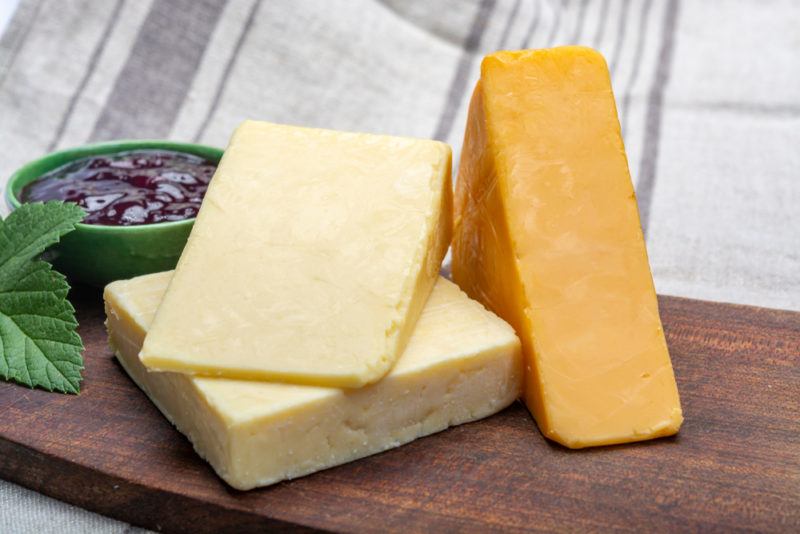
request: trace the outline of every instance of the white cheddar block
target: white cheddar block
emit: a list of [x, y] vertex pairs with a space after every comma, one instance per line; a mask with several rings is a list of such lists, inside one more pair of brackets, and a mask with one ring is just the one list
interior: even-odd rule
[[402, 352], [433, 285], [451, 237], [452, 195], [450, 180], [451, 148], [435, 141], [304, 128], [248, 120], [236, 130], [212, 180], [185, 249], [140, 354], [147, 368], [193, 374], [355, 388], [384, 377]]
[[456, 425], [489, 416], [512, 403], [520, 395], [522, 369], [519, 341], [509, 325], [470, 299], [454, 284], [439, 277], [423, 310], [405, 351], [384, 380], [356, 390], [202, 377], [166, 372], [148, 372], [137, 355], [172, 273], [162, 273], [111, 283], [104, 292], [110, 343], [123, 367], [172, 423], [191, 440], [195, 448], [227, 483], [238, 489], [249, 489], [312, 473], [376, 453]]

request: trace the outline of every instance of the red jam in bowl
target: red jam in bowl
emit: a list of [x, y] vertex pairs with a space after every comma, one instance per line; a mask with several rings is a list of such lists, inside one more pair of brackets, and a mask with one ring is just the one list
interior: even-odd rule
[[185, 220], [196, 216], [209, 183], [216, 169], [216, 164], [198, 156], [180, 152], [160, 150], [135, 150], [78, 159], [45, 174], [22, 189], [20, 197], [23, 202], [59, 200], [77, 203], [88, 212], [83, 222], [88, 224], [126, 226]]

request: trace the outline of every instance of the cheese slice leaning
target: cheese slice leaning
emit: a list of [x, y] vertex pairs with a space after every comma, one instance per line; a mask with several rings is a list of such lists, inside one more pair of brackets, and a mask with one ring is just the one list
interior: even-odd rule
[[599, 53], [584, 47], [563, 47], [554, 49], [496, 53], [483, 59], [480, 79], [472, 98], [457, 184], [452, 268], [454, 279], [468, 294], [511, 323], [520, 335], [526, 360], [525, 401], [545, 436], [573, 448], [635, 441], [677, 433], [682, 420], [679, 397], [661, 323], [606, 63]]
[[520, 394], [522, 369], [519, 341], [509, 325], [466, 296], [452, 283], [439, 277], [405, 351], [389, 375], [376, 384], [359, 389], [341, 389], [190, 376], [182, 373], [148, 372], [136, 356], [172, 274], [167, 272], [110, 283], [104, 293], [110, 342], [122, 366], [171, 422], [192, 441], [197, 452], [209, 462], [222, 479], [237, 489], [248, 489], [300, 476], [392, 448], [451, 426], [486, 417], [511, 404]]
[[358, 387], [382, 378], [401, 353], [435, 281], [451, 237], [452, 197], [450, 181], [451, 148], [435, 141], [313, 129], [246, 121], [236, 130], [212, 180], [185, 249], [143, 347], [140, 358], [148, 368], [233, 378], [263, 379], [316, 385]]

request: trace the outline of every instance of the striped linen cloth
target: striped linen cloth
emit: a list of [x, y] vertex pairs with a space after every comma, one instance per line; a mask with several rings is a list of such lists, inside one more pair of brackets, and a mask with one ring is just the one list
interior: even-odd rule
[[[793, 0], [415, 0], [21, 0], [0, 41], [0, 175], [3, 181], [16, 167], [49, 151], [93, 141], [123, 138], [171, 138], [224, 146], [235, 125], [247, 118], [339, 129], [435, 138], [449, 142], [458, 158], [469, 98], [483, 53], [501, 49], [537, 48], [563, 44], [585, 44], [603, 51], [610, 67], [657, 289], [665, 294], [800, 310], [800, 2]], [[81, 532], [91, 529], [122, 531], [130, 527], [37, 495], [7, 483], [0, 483], [0, 531]]]

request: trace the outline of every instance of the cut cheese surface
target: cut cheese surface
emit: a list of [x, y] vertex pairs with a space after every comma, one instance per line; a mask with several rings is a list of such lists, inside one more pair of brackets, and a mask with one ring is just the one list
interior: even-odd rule
[[606, 63], [599, 53], [584, 47], [562, 47], [553, 49], [495, 53], [482, 60], [481, 76], [472, 98], [456, 189], [452, 277], [466, 292], [512, 324], [521, 338], [527, 366], [524, 398], [544, 435], [572, 448], [637, 441], [676, 433], [682, 421], [680, 402], [662, 326]]
[[425, 306], [405, 352], [384, 380], [360, 389], [342, 389], [192, 376], [180, 373], [148, 372], [137, 355], [172, 273], [161, 273], [109, 284], [104, 293], [110, 342], [125, 370], [176, 427], [190, 439], [198, 453], [209, 461], [220, 477], [237, 489], [248, 489], [315, 472], [400, 445], [451, 426], [489, 416], [513, 402], [521, 392], [522, 366], [519, 342], [511, 327], [468, 297], [454, 284], [440, 277]]
[[193, 229], [139, 356], [148, 368], [231, 378], [271, 380], [314, 385], [358, 387], [384, 377], [401, 353], [435, 281], [451, 236], [452, 198], [450, 181], [451, 149], [445, 144], [433, 141], [313, 129], [246, 121], [234, 133], [205, 197]]

